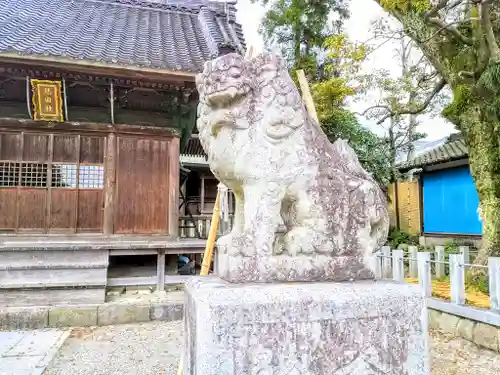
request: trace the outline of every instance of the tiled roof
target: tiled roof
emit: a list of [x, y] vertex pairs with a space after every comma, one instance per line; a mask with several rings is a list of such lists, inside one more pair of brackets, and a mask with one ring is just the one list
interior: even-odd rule
[[196, 137], [191, 137], [188, 141], [185, 148], [182, 153], [185, 155], [197, 156], [201, 156], [205, 157], [206, 155], [200, 142], [198, 138]]
[[466, 158], [468, 155], [468, 151], [464, 139], [459, 138], [457, 139], [453, 139], [438, 147], [430, 151], [416, 157], [410, 161], [399, 165], [399, 169], [405, 169], [422, 167], [428, 165]]
[[0, 4], [0, 53], [11, 52], [21, 55], [61, 57], [85, 61], [192, 72], [200, 71], [203, 67], [203, 63], [229, 50], [243, 51], [245, 47], [241, 25], [236, 22], [234, 2], [223, 3], [207, 0], [1, 0]]

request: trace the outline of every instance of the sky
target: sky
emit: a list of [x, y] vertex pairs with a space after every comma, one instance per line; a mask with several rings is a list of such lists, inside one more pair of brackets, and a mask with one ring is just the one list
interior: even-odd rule
[[[371, 22], [384, 15], [383, 10], [372, 0], [351, 0], [351, 17], [346, 26], [346, 32], [351, 40], [361, 42], [367, 40], [371, 36], [370, 29]], [[263, 45], [262, 37], [258, 34], [258, 27], [262, 18], [265, 13], [265, 9], [261, 6], [257, 4], [252, 4], [250, 0], [238, 0], [237, 8], [238, 8], [237, 16], [239, 21], [242, 25], [247, 44], [253, 46], [256, 52], [261, 52]], [[428, 134], [426, 140], [432, 141], [445, 137], [451, 133], [456, 131], [453, 125], [440, 117], [435, 118], [431, 118], [427, 116], [419, 116], [420, 124], [417, 131]], [[399, 69], [393, 61], [393, 51], [394, 45], [388, 43], [376, 51], [365, 65], [364, 69], [368, 71], [383, 68], [392, 70], [395, 72]], [[361, 112], [375, 103], [376, 97], [367, 96], [366, 103], [358, 102], [350, 106], [353, 111], [357, 112]], [[366, 126], [379, 135], [384, 133], [384, 129], [374, 123], [360, 118], [362, 124]]]

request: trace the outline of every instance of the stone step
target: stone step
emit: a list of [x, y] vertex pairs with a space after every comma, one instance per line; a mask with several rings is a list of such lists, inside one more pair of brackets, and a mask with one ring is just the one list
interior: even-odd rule
[[96, 304], [103, 303], [105, 299], [105, 288], [101, 286], [97, 287], [78, 288], [37, 288], [29, 289], [25, 288], [9, 289], [4, 289], [0, 290], [0, 306], [5, 307], [36, 306], [48, 306], [72, 304]]
[[6, 251], [0, 250], [0, 268], [27, 268], [37, 266], [47, 266], [68, 265], [81, 266], [88, 266], [97, 264], [99, 265], [108, 264], [108, 259], [109, 255], [107, 250], [86, 251], [78, 250], [49, 250], [27, 251]]
[[84, 268], [77, 269], [73, 268], [59, 269], [50, 268], [40, 269], [14, 269], [0, 270], [0, 289], [27, 288], [41, 288], [53, 286], [61, 287], [86, 286], [95, 286], [100, 285], [104, 287], [106, 285], [107, 273], [107, 266], [97, 268]]

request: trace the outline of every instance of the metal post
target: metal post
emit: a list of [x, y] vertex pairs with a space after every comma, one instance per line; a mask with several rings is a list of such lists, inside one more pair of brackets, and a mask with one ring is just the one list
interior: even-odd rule
[[393, 250], [392, 254], [393, 254], [392, 258], [393, 262], [393, 280], [399, 282], [403, 283], [404, 281], [404, 254], [403, 250]]
[[432, 294], [432, 289], [430, 261], [430, 252], [420, 252], [417, 254], [418, 270], [418, 277], [419, 285], [421, 286], [422, 292], [425, 297], [430, 297]]
[[435, 256], [436, 262], [435, 267], [436, 279], [440, 279], [445, 277], [445, 263], [444, 265], [445, 257], [445, 251], [444, 246], [436, 246], [435, 249]]
[[465, 278], [464, 257], [464, 253], [460, 254], [450, 254], [450, 292], [452, 304], [453, 303], [461, 305], [465, 304]]

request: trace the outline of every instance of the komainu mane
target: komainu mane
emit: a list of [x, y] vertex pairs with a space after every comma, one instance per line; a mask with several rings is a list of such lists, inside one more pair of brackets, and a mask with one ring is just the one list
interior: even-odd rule
[[[308, 281], [363, 279], [373, 278], [373, 251], [385, 243], [389, 225], [385, 196], [373, 178], [362, 168], [354, 152], [343, 139], [331, 144], [323, 132], [308, 115], [300, 95], [280, 57], [266, 53], [249, 60], [237, 54], [228, 54], [206, 63], [204, 70], [196, 79], [200, 97], [198, 125], [200, 141], [207, 155], [210, 167], [216, 177], [234, 192], [236, 202], [234, 225], [231, 233], [219, 239], [219, 274], [223, 279], [233, 282]], [[285, 224], [285, 233], [279, 233], [280, 224]]]

